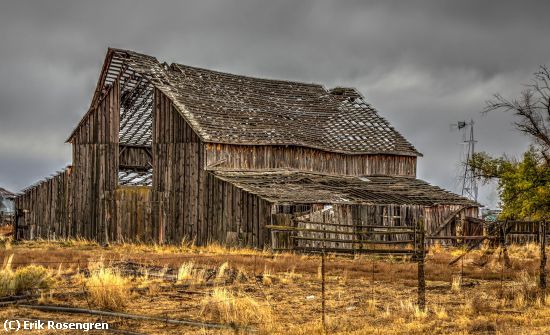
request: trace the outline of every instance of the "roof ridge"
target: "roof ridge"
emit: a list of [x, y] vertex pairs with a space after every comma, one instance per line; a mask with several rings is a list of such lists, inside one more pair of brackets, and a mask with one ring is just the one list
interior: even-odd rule
[[270, 82], [283, 83], [292, 84], [296, 84], [308, 86], [319, 87], [326, 88], [321, 84], [313, 82], [298, 81], [281, 79], [262, 77], [258, 77], [250, 75], [237, 74], [235, 73], [222, 71], [220, 70], [216, 70], [195, 66], [188, 65], [179, 63], [171, 63], [169, 68], [176, 67], [183, 73], [183, 68], [187, 68], [196, 70], [201, 71], [205, 71], [215, 73], [220, 75], [224, 75], [244, 78], [248, 79], [255, 80]]

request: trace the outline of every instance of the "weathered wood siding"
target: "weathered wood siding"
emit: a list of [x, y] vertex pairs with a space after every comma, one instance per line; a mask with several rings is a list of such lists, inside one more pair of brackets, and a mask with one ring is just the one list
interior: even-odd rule
[[227, 245], [236, 246], [245, 246], [249, 247], [262, 248], [269, 243], [269, 231], [264, 227], [271, 223], [271, 204], [264, 200], [258, 197], [217, 178], [209, 173], [206, 178], [205, 208], [206, 208], [204, 221], [206, 230], [203, 235], [207, 237], [207, 242], [216, 241]]
[[[73, 176], [74, 168], [70, 167], [60, 173], [28, 189], [16, 197], [16, 207], [19, 213], [15, 223], [16, 238], [21, 239], [57, 239], [81, 237], [83, 232], [87, 230], [86, 221], [76, 221], [71, 219], [74, 214], [73, 192], [75, 190], [72, 183], [76, 180]], [[116, 222], [109, 230], [114, 235], [110, 240], [123, 241], [152, 241], [154, 236], [152, 232], [151, 221], [151, 191], [149, 187], [136, 187], [120, 187], [115, 190], [114, 212], [117, 219], [110, 222]], [[94, 236], [92, 240], [99, 240]]]
[[208, 174], [205, 168], [205, 145], [175, 108], [168, 97], [156, 89], [153, 125], [153, 190], [152, 194], [153, 214], [153, 233], [161, 243], [179, 243], [184, 239], [203, 245], [213, 241], [234, 245], [243, 245], [262, 248], [267, 242], [269, 232], [263, 228], [269, 222], [270, 206], [266, 201], [241, 190]]
[[122, 145], [120, 145], [119, 153], [119, 161], [120, 169], [127, 169], [146, 170], [152, 167], [152, 152], [151, 148], [145, 147]]
[[183, 239], [194, 240], [200, 244], [206, 242], [205, 229], [203, 224], [204, 200], [204, 183], [205, 179], [204, 162], [204, 147], [199, 137], [179, 114], [169, 99], [155, 88], [155, 102], [153, 122], [153, 190], [152, 197], [154, 206], [153, 213], [153, 228], [159, 242], [174, 243], [180, 243]]
[[119, 86], [117, 81], [113, 86], [109, 87], [101, 99], [90, 110], [80, 124], [71, 140], [73, 147], [73, 166], [74, 170], [73, 177], [73, 208], [72, 219], [76, 228], [75, 236], [106, 242], [115, 238], [114, 233], [115, 202], [114, 192], [118, 182], [119, 148]]
[[48, 179], [32, 187], [25, 190], [25, 192], [17, 196], [15, 200], [15, 205], [18, 213], [15, 226], [15, 235], [16, 239], [53, 238], [67, 238], [73, 235], [75, 230], [72, 224], [72, 197], [71, 174], [72, 170], [70, 167]]
[[[408, 241], [415, 237], [411, 234], [389, 235], [372, 235], [358, 233], [358, 231], [369, 231], [376, 230], [376, 228], [362, 228], [362, 226], [407, 226], [414, 227], [420, 218], [424, 219], [426, 234], [430, 235], [453, 214], [463, 206], [457, 205], [440, 205], [428, 207], [420, 205], [398, 205], [394, 204], [380, 205], [364, 205], [312, 204], [307, 212], [300, 211], [292, 214], [274, 213], [274, 219], [277, 225], [292, 225], [299, 228], [321, 230], [326, 230], [330, 233], [322, 232], [299, 231], [292, 247], [305, 248], [322, 248], [322, 239], [345, 241]], [[440, 235], [457, 235], [457, 227], [462, 224], [461, 217], [470, 216], [477, 216], [477, 207], [465, 208], [457, 218], [449, 223]], [[274, 249], [287, 249], [291, 247], [290, 234], [283, 232], [271, 234], [271, 244]], [[357, 244], [352, 243], [328, 241], [323, 244], [325, 248], [342, 248], [347, 249], [358, 248]], [[483, 235], [477, 226], [465, 226], [461, 228], [463, 235]]]
[[[464, 207], [461, 205], [437, 205], [435, 206], [425, 208], [424, 215], [425, 224], [427, 233], [430, 234], [436, 230], [441, 225], [446, 222], [445, 220]], [[478, 231], [477, 227], [469, 226], [467, 224], [462, 227], [460, 226], [464, 223], [461, 222], [466, 216], [471, 217], [478, 217], [478, 207], [470, 207], [461, 211], [456, 216], [438, 235], [441, 236], [456, 236], [457, 234], [470, 235], [481, 235], [482, 231]]]
[[504, 224], [508, 227], [506, 235], [506, 239], [507, 243], [518, 244], [536, 243], [540, 243], [540, 234], [541, 224], [538, 222], [526, 222], [509, 220]]
[[115, 143], [119, 142], [119, 117], [120, 108], [119, 104], [120, 94], [118, 80], [113, 85], [108, 88], [103, 95], [95, 105], [91, 107], [74, 132], [70, 142], [80, 144]]
[[416, 156], [386, 155], [381, 154], [373, 155], [347, 155], [328, 152], [310, 148], [294, 146], [285, 146], [212, 144], [206, 144], [206, 165], [209, 170], [257, 170], [290, 169], [318, 172], [332, 174], [355, 175], [376, 175], [374, 174], [401, 176], [416, 176]]
[[[347, 241], [357, 240], [370, 241], [400, 241], [413, 239], [408, 234], [397, 235], [372, 235], [358, 233], [362, 231], [372, 231], [372, 228], [361, 228], [365, 226], [414, 226], [423, 211], [423, 207], [414, 205], [398, 205], [394, 204], [382, 205], [369, 205], [313, 204], [309, 213], [295, 216], [295, 222], [299, 228], [327, 230], [331, 233], [319, 232], [298, 232], [298, 237]], [[325, 248], [345, 248], [349, 249], [359, 247], [353, 243], [337, 242], [325, 242]], [[299, 247], [316, 248], [322, 247], [322, 243], [317, 241], [301, 240], [297, 239], [295, 246]], [[327, 223], [332, 225], [324, 225], [320, 223]]]
[[116, 224], [114, 233], [117, 241], [127, 241], [156, 242], [152, 228], [151, 207], [151, 188], [143, 186], [126, 186], [118, 188], [115, 192], [116, 204]]

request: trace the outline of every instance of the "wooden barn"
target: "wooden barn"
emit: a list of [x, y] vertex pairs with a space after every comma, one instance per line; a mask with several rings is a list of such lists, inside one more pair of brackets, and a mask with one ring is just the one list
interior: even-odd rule
[[[214, 241], [225, 244], [262, 248], [275, 246], [276, 242], [269, 229], [272, 225], [310, 226], [324, 223], [355, 238], [351, 232], [363, 225], [414, 225], [422, 215], [428, 232], [455, 235], [467, 229], [464, 218], [477, 216], [478, 204], [429, 184], [416, 178], [416, 163], [421, 154], [352, 88], [327, 88], [316, 84], [254, 78], [224, 73], [177, 64], [162, 63], [153, 57], [126, 50], [109, 49], [89, 109], [67, 140], [73, 147], [72, 165], [57, 174], [26, 189], [17, 198], [17, 237], [25, 239], [82, 237], [103, 242], [120, 241], [139, 241], [159, 243], [179, 243], [185, 239], [201, 245]], [[301, 243], [310, 243], [307, 235]]]
[[12, 224], [14, 213], [14, 204], [15, 194], [11, 192], [4, 188], [0, 187], [0, 225]]

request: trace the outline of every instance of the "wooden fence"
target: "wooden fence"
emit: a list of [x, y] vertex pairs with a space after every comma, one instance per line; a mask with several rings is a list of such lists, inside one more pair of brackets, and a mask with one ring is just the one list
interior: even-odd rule
[[274, 225], [266, 226], [271, 230], [272, 246], [273, 251], [293, 251], [321, 254], [322, 300], [322, 321], [325, 326], [325, 252], [382, 255], [395, 255], [410, 256], [410, 259], [418, 263], [418, 305], [420, 309], [425, 310], [426, 303], [425, 296], [426, 283], [424, 270], [425, 252], [425, 229], [424, 222], [421, 217], [415, 226], [355, 225], [293, 220], [292, 226]]
[[272, 247], [274, 251], [317, 253], [322, 254], [321, 267], [322, 282], [323, 318], [324, 323], [325, 262], [324, 257], [326, 252], [335, 253], [342, 253], [410, 256], [410, 260], [418, 262], [418, 305], [421, 310], [425, 310], [425, 292], [426, 288], [424, 268], [427, 241], [445, 239], [468, 247], [466, 253], [451, 261], [450, 265], [454, 264], [468, 252], [478, 247], [486, 240], [493, 241], [492, 246], [499, 246], [506, 250], [506, 246], [510, 241], [527, 242], [538, 242], [540, 249], [540, 263], [539, 286], [544, 299], [546, 292], [547, 283], [546, 256], [546, 250], [549, 228], [549, 222], [531, 222], [509, 221], [484, 224], [482, 235], [438, 236], [426, 236], [424, 222], [421, 217], [415, 226], [354, 225], [294, 220], [288, 220], [291, 225], [271, 225], [266, 227], [271, 230]]
[[393, 226], [371, 225], [353, 225], [295, 220], [293, 226], [281, 226], [271, 225], [266, 227], [271, 230], [272, 250], [277, 251], [292, 251], [315, 252], [323, 251], [341, 253], [375, 253], [414, 254], [415, 250], [409, 247], [415, 244], [415, 239], [417, 235], [417, 226]]

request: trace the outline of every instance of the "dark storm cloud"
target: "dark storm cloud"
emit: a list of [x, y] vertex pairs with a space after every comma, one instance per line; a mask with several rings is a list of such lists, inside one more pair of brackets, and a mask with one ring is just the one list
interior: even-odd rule
[[[70, 146], [62, 143], [87, 109], [108, 46], [126, 48], [154, 55], [162, 60], [257, 76], [322, 83], [329, 87], [337, 85], [354, 86], [426, 156], [419, 163], [419, 177], [455, 190], [461, 138], [459, 133], [450, 131], [449, 124], [458, 120], [475, 118], [479, 149], [498, 154], [505, 152], [518, 154], [526, 148], [527, 140], [512, 130], [510, 115], [493, 114], [483, 117], [479, 112], [492, 93], [518, 94], [539, 64], [550, 64], [550, 24], [546, 17], [550, 7], [550, 2], [543, 1], [280, 1], [42, 1], [5, 1], [0, 4], [0, 185], [17, 190], [70, 163]], [[483, 201], [495, 196], [491, 191], [485, 191]]]

